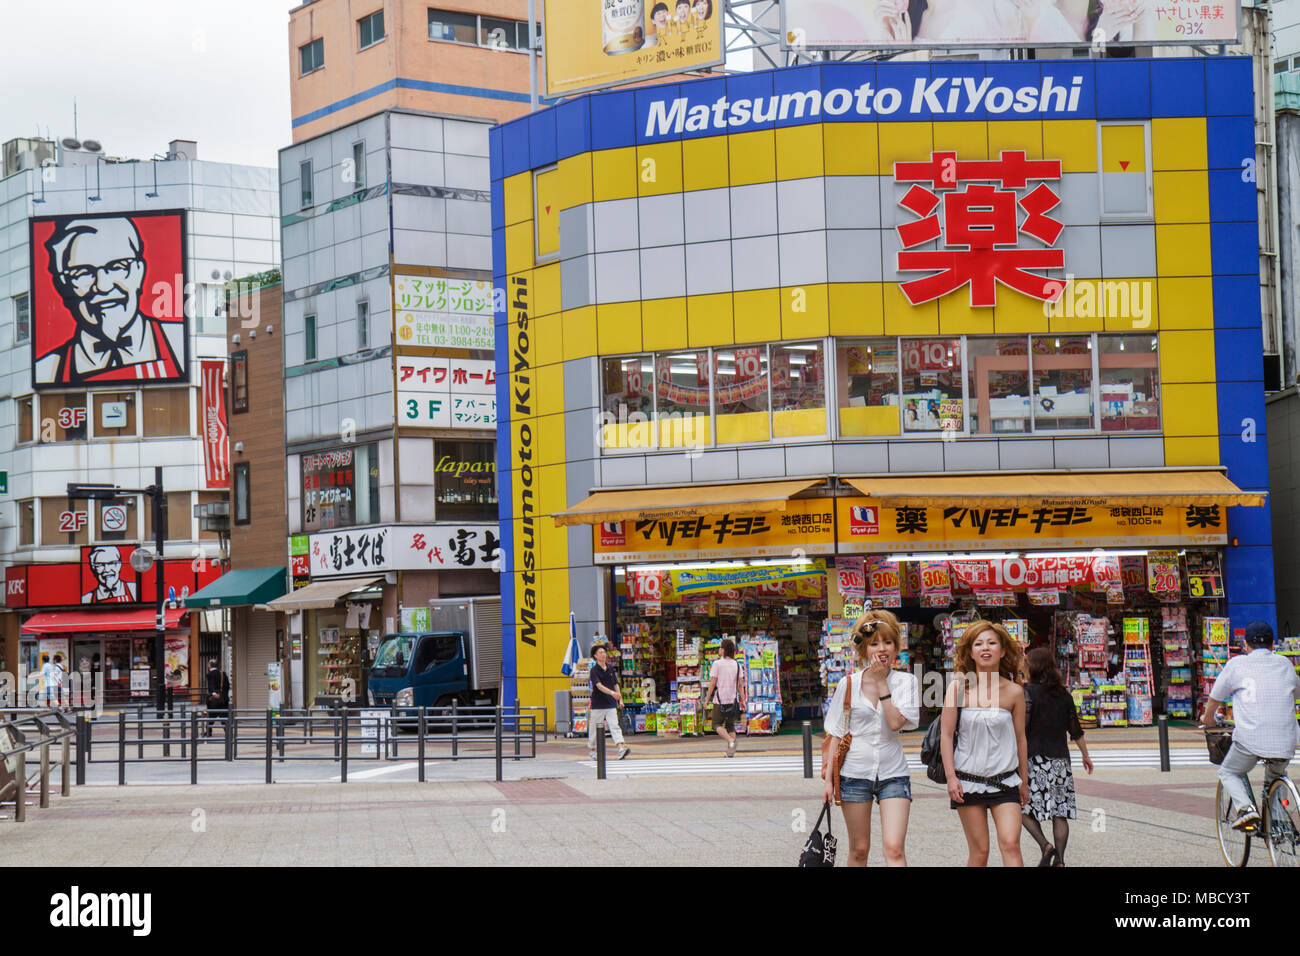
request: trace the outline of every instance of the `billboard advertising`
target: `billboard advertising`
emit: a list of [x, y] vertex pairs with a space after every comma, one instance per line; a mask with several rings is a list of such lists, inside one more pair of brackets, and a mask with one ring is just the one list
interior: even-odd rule
[[188, 382], [189, 374], [185, 308], [185, 256], [184, 213], [177, 211], [33, 218], [31, 222], [31, 282], [33, 385], [36, 390], [68, 387], [122, 387], [123, 383]]
[[1141, 44], [1235, 43], [1238, 38], [1238, 7], [1234, 4], [1204, 4], [1188, 0], [1109, 0], [1104, 4], [1086, 0], [884, 0], [872, 4], [854, 0], [782, 0], [783, 45], [786, 49], [952, 47], [975, 45], [1085, 46], [1096, 43]]
[[724, 59], [721, 27], [723, 0], [546, 0], [544, 7], [544, 57], [547, 96], [558, 96], [723, 64]]

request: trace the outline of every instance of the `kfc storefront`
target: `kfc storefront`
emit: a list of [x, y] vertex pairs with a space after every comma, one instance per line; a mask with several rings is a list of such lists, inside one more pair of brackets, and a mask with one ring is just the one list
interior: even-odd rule
[[[523, 703], [551, 705], [573, 613], [584, 648], [595, 635], [622, 640], [644, 593], [626, 569], [672, 573], [691, 563], [826, 560], [826, 628], [867, 599], [908, 612], [933, 662], [971, 613], [1011, 620], [1027, 640], [1055, 646], [1080, 686], [1146, 681], [1157, 699], [1162, 685], [1197, 690], [1218, 664], [1220, 634], [1275, 617], [1265, 449], [1240, 423], [1264, 421], [1255, 196], [1239, 170], [1255, 154], [1248, 58], [967, 63], [833, 63], [582, 96], [492, 130], [496, 273], [506, 298], [496, 320], [500, 396], [505, 673]], [[738, 616], [694, 627], [706, 638], [763, 630], [742, 593]], [[1147, 658], [1126, 652], [1124, 635], [1144, 636]], [[794, 480], [803, 491], [768, 493]]]
[[[82, 547], [80, 563], [14, 565], [5, 569], [7, 608], [20, 612], [18, 669], [29, 683], [38, 675], [45, 655], [54, 660], [57, 654], [87, 692], [86, 703], [98, 698], [101, 679], [104, 704], [119, 704], [155, 698], [157, 611], [151, 598], [155, 594], [157, 566], [139, 574], [129, 564], [134, 545]], [[164, 562], [165, 595], [164, 671], [166, 684], [180, 696], [203, 685], [198, 656], [199, 615], [186, 613], [185, 599], [221, 575], [217, 566], [205, 562], [203, 570], [195, 572], [189, 560]]]

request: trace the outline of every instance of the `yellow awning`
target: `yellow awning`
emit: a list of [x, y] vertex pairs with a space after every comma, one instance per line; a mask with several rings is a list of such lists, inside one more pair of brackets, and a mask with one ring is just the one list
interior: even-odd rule
[[785, 511], [788, 499], [822, 482], [821, 478], [799, 480], [655, 489], [636, 489], [597, 492], [570, 508], [553, 516], [557, 525], [596, 524], [629, 520], [674, 520], [729, 513], [755, 514]]
[[897, 478], [858, 477], [845, 479], [853, 488], [884, 506], [899, 507], [953, 506], [982, 508], [1000, 506], [1081, 506], [1102, 507], [1146, 504], [1172, 506], [1263, 506], [1266, 502], [1266, 493], [1244, 492], [1219, 471], [1158, 470], [1137, 472], [1051, 473], [972, 476], [965, 475]]

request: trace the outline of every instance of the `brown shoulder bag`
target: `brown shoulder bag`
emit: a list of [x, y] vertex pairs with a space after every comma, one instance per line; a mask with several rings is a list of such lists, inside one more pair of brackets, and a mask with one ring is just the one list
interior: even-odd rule
[[843, 712], [844, 735], [840, 738], [839, 745], [832, 759], [829, 751], [833, 735], [826, 733], [822, 742], [822, 757], [823, 775], [829, 771], [833, 785], [834, 801], [836, 805], [841, 805], [840, 790], [840, 772], [852, 742], [852, 735], [849, 731], [852, 701], [853, 672], [850, 672], [846, 689]]

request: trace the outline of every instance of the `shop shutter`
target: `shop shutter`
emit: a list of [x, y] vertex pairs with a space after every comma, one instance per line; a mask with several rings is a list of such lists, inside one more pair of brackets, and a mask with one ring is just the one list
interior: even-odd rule
[[264, 710], [268, 703], [268, 692], [266, 671], [267, 664], [276, 659], [275, 631], [275, 616], [264, 611], [243, 610], [241, 616], [245, 624], [245, 648], [241, 666], [243, 685], [238, 706], [242, 709]]

